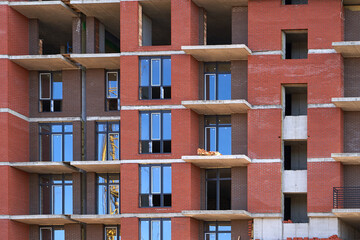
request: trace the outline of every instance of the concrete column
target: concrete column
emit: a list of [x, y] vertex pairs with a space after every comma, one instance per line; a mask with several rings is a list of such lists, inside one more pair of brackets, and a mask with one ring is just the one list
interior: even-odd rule
[[81, 53], [81, 33], [82, 29], [81, 22], [81, 18], [79, 17], [75, 17], [77, 18], [73, 18], [72, 25], [72, 52], [75, 53]]
[[40, 54], [39, 51], [39, 23], [38, 19], [29, 19], [29, 54], [31, 55], [35, 55]]

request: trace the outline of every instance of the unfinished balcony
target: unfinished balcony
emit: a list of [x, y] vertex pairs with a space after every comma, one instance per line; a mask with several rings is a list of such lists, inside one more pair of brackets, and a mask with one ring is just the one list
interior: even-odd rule
[[47, 225], [56, 225], [73, 224], [78, 222], [76, 221], [71, 219], [70, 215], [14, 215], [9, 217], [11, 220], [25, 224], [32, 225], [38, 225], [42, 226]]
[[191, 156], [182, 156], [182, 160], [183, 160], [201, 168], [223, 168], [242, 167], [247, 166], [247, 165], [252, 162], [250, 158], [244, 155], [230, 155], [208, 156], [200, 156], [195, 155]]
[[115, 160], [113, 161], [74, 161], [70, 163], [71, 165], [72, 166], [87, 172], [104, 173], [120, 173], [120, 167], [121, 161], [119, 160]]
[[333, 208], [332, 213], [339, 218], [355, 227], [359, 230], [360, 224], [359, 225], [360, 217], [360, 187], [333, 187]]
[[251, 105], [245, 100], [197, 100], [195, 101], [182, 101], [182, 105], [189, 109], [190, 109], [201, 115], [225, 115], [241, 113], [247, 113], [247, 112], [251, 107]]
[[65, 162], [18, 162], [16, 163], [10, 163], [11, 168], [12, 167], [28, 173], [47, 174], [57, 174], [74, 173], [79, 171], [78, 169]]

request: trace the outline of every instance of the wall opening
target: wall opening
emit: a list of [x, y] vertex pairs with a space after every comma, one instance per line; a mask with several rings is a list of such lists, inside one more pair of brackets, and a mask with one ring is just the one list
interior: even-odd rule
[[305, 86], [285, 86], [285, 116], [294, 116], [307, 115], [307, 87]]
[[307, 142], [305, 141], [284, 141], [284, 169], [287, 170], [306, 170], [307, 168]]
[[206, 210], [231, 210], [231, 168], [227, 169], [216, 169], [206, 170]]
[[309, 221], [307, 214], [307, 195], [305, 194], [284, 194], [284, 221], [288, 221], [290, 220], [294, 223], [308, 223]]
[[282, 4], [285, 5], [297, 5], [308, 4], [308, 0], [282, 0]]
[[308, 35], [307, 30], [297, 30], [293, 31], [283, 31], [283, 58], [286, 59], [307, 59], [308, 55]]
[[206, 44], [204, 45], [223, 45], [232, 44], [232, 13], [231, 9], [229, 9], [225, 11], [211, 11], [207, 12], [206, 17], [206, 31], [205, 29], [206, 37]]

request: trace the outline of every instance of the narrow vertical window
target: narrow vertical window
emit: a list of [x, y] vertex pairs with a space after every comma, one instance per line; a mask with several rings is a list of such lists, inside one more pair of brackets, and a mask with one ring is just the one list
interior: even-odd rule
[[115, 160], [119, 160], [120, 156], [120, 132], [119, 134], [120, 128], [120, 123], [118, 122], [99, 122], [96, 124], [97, 144], [97, 160], [100, 161], [104, 161], [108, 160], [110, 161]]
[[120, 110], [120, 102], [119, 85], [119, 81], [118, 72], [116, 71], [109, 71], [107, 72], [106, 73], [106, 110], [109, 111], [115, 111]]
[[120, 201], [119, 203], [120, 195], [120, 176], [117, 174], [100, 174], [98, 175], [97, 176], [97, 213], [100, 214], [119, 214], [120, 212]]
[[39, 76], [39, 112], [58, 112], [62, 111], [63, 88], [62, 76], [61, 72], [54, 72], [50, 73], [40, 73]]

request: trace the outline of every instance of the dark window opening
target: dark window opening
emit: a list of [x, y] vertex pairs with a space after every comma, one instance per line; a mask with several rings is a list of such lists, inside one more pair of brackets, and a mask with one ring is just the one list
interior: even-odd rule
[[308, 57], [308, 35], [307, 31], [285, 31], [283, 36], [284, 46], [285, 49], [283, 49], [285, 55], [285, 59], [307, 59]]
[[142, 46], [171, 45], [171, 1], [164, 0], [160, 2], [150, 2], [148, 3], [145, 1], [141, 3], [142, 13], [139, 17], [142, 24], [140, 26], [141, 28], [139, 32], [140, 34], [139, 38]]
[[63, 87], [62, 76], [61, 72], [53, 72], [51, 73], [40, 73], [39, 76], [39, 112], [62, 112]]
[[307, 87], [303, 86], [285, 86], [285, 116], [292, 116], [307, 115]]
[[119, 53], [120, 51], [120, 41], [116, 36], [105, 30], [105, 53]]
[[306, 170], [307, 168], [307, 142], [305, 141], [285, 141], [284, 144], [284, 169], [287, 170]]
[[204, 36], [206, 36], [206, 45], [223, 45], [232, 44], [232, 9], [222, 9], [210, 10], [206, 14], [204, 18], [205, 23], [204, 26]]
[[308, 0], [283, 0], [283, 4], [286, 5], [295, 5], [308, 4]]
[[231, 169], [212, 169], [210, 170], [206, 170], [206, 210], [231, 210]]
[[307, 195], [305, 194], [284, 194], [284, 221], [286, 221], [290, 220], [294, 223], [308, 223], [309, 221], [307, 214]]
[[107, 71], [106, 74], [106, 110], [109, 111], [116, 111], [120, 110], [120, 96], [119, 91], [120, 93], [119, 75], [118, 71]]
[[71, 21], [65, 22], [67, 23], [57, 24], [55, 27], [53, 23], [46, 22], [48, 21], [44, 21], [38, 20], [39, 28], [39, 34], [38, 39], [37, 46], [32, 46], [32, 48], [37, 49], [36, 54], [42, 55], [42, 54], [46, 55], [51, 54], [67, 54], [72, 53], [72, 25]]

